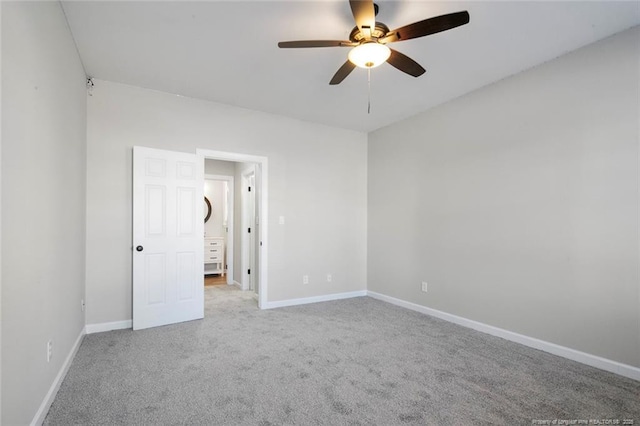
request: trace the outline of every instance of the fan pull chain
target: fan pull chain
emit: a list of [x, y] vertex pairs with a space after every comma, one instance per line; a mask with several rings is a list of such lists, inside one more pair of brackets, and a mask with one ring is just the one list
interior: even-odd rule
[[371, 68], [369, 68], [367, 69], [368, 75], [368, 114], [370, 114], [371, 108], [371, 83], [370, 74]]

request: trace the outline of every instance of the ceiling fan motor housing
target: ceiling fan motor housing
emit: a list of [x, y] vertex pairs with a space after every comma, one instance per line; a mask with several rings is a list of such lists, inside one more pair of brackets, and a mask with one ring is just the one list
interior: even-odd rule
[[[371, 36], [375, 40], [382, 38], [390, 31], [388, 27], [383, 23], [376, 21], [375, 27], [372, 32]], [[357, 26], [354, 27], [349, 36], [349, 40], [355, 43], [359, 43], [367, 38], [365, 36]]]

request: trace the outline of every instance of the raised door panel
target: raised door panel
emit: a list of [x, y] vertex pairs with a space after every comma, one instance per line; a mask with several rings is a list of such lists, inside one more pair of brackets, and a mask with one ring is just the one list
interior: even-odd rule
[[185, 253], [177, 253], [176, 260], [176, 265], [178, 288], [178, 300], [183, 301], [194, 299], [196, 290], [197, 277], [202, 275], [202, 268], [197, 268], [195, 253], [183, 252]]
[[176, 178], [179, 180], [187, 180], [192, 181], [196, 179], [196, 164], [192, 162], [177, 161], [176, 166]]
[[193, 188], [178, 187], [176, 197], [177, 201], [177, 212], [176, 216], [177, 220], [176, 228], [176, 233], [178, 237], [194, 237], [196, 230], [196, 190]]
[[159, 237], [166, 236], [166, 213], [167, 209], [166, 186], [156, 185], [145, 185], [144, 189], [145, 193], [144, 217], [145, 231], [145, 237]]
[[167, 175], [167, 161], [162, 158], [146, 158], [144, 163], [145, 167], [144, 171], [146, 177], [156, 177], [165, 178]]

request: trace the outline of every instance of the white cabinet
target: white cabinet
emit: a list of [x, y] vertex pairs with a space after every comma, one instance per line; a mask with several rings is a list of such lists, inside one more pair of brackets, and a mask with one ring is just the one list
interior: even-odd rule
[[205, 237], [204, 242], [204, 265], [205, 275], [210, 274], [220, 274], [224, 275], [225, 271], [225, 256], [224, 237]]

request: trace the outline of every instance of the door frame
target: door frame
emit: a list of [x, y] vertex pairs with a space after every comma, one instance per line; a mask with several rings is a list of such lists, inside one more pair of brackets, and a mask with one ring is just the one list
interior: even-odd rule
[[204, 167], [205, 159], [208, 159], [257, 164], [260, 168], [261, 176], [260, 182], [259, 213], [259, 238], [260, 244], [258, 253], [259, 255], [258, 263], [259, 275], [258, 282], [259, 288], [258, 305], [260, 309], [267, 309], [268, 303], [268, 198], [268, 157], [231, 152], [210, 150], [206, 149], [196, 149], [196, 154], [198, 161], [201, 161]]
[[235, 226], [234, 221], [235, 195], [234, 176], [211, 174], [205, 174], [204, 176], [205, 180], [226, 181], [228, 186], [229, 194], [227, 201], [227, 226], [225, 248], [226, 253], [225, 266], [227, 280], [227, 284], [229, 285], [233, 284], [234, 262], [234, 230]]
[[[253, 167], [240, 175], [242, 179], [241, 188], [242, 203], [241, 214], [241, 230], [242, 240], [241, 244], [242, 248], [241, 257], [242, 285], [243, 290], [250, 290], [257, 294], [259, 293], [256, 289], [255, 283], [256, 259], [256, 241], [255, 232], [257, 227], [256, 224], [257, 198], [255, 189], [250, 195], [247, 189], [249, 186], [249, 179], [253, 176], [253, 186], [256, 187], [256, 168]], [[247, 211], [250, 197], [252, 200], [252, 211]], [[246, 233], [247, 228], [250, 228], [254, 231], [250, 234]], [[254, 271], [253, 277], [247, 270]]]

